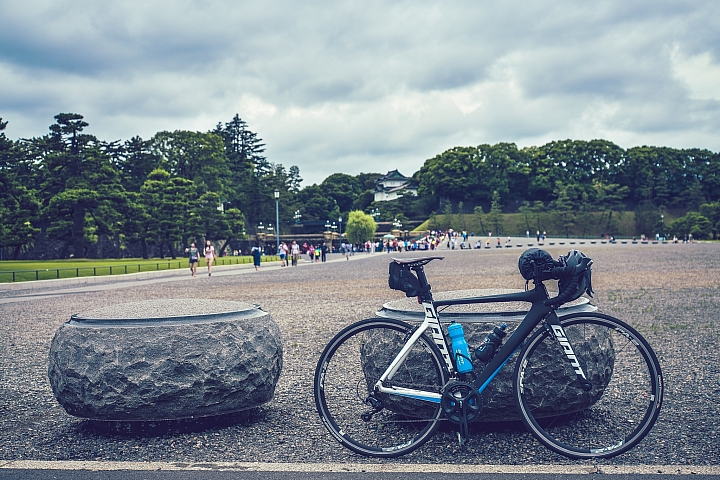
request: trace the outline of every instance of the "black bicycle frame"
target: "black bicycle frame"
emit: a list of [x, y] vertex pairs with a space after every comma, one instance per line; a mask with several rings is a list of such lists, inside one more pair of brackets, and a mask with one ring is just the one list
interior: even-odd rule
[[[534, 289], [516, 293], [502, 294], [479, 297], [434, 301], [429, 299], [435, 307], [470, 304], [513, 302], [531, 302], [531, 307], [524, 319], [491, 360], [483, 369], [474, 381], [479, 393], [483, 391], [512, 356], [522, 345], [525, 338], [527, 338], [537, 325], [545, 319], [559, 337], [560, 333], [554, 328], [557, 327], [561, 331], [559, 320], [552, 307], [545, 306], [544, 302], [549, 298], [546, 288], [542, 283], [537, 283]], [[421, 282], [426, 279], [422, 276]]]

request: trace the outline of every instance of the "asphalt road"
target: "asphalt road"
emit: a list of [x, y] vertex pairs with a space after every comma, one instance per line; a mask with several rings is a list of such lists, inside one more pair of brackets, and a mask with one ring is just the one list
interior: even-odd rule
[[[168, 479], [189, 480], [210, 479], [214, 480], [237, 479], [283, 480], [292, 479], [328, 479], [341, 478], [345, 480], [361, 479], [366, 480], [430, 480], [442, 477], [457, 480], [481, 479], [532, 480], [582, 479], [595, 474], [610, 474], [613, 480], [673, 479], [678, 480], [691, 477], [698, 480], [720, 479], [720, 469], [713, 467], [696, 468], [687, 467], [671, 472], [655, 466], [635, 467], [615, 471], [611, 469], [601, 470], [585, 467], [523, 467], [480, 465], [420, 465], [406, 466], [368, 465], [274, 464], [257, 464], [243, 468], [237, 465], [230, 467], [207, 464], [180, 470], [169, 465], [170, 469], [151, 469], [156, 465], [144, 464], [145, 468], [132, 470], [139, 465], [128, 465], [126, 470], [121, 464], [106, 464], [105, 468], [122, 468], [108, 471], [98, 464], [79, 469], [70, 462], [52, 462], [48, 464], [38, 466], [52, 468], [0, 468], [0, 479], [17, 480], [51, 479], [64, 480], [96, 479], [119, 480], [163, 480]], [[58, 469], [51, 467], [65, 467]]]

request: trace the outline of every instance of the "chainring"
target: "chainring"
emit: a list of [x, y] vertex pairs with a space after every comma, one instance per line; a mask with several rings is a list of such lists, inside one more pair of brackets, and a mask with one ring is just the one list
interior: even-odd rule
[[482, 409], [482, 404], [480, 395], [474, 385], [470, 383], [461, 381], [453, 381], [443, 389], [441, 401], [441, 407], [447, 418], [454, 423], [460, 424], [469, 422], [475, 419], [480, 413]]

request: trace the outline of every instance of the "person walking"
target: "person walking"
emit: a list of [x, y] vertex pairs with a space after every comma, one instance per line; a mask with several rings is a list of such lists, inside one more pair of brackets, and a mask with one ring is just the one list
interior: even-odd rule
[[199, 250], [196, 246], [195, 242], [191, 242], [190, 247], [185, 249], [185, 253], [187, 253], [189, 257], [189, 264], [191, 272], [191, 277], [196, 277], [196, 273], [199, 260]]
[[285, 242], [282, 242], [280, 246], [279, 254], [281, 261], [281, 267], [285, 267], [286, 266], [288, 262], [287, 263], [288, 248]]
[[292, 265], [292, 266], [296, 266], [298, 265], [298, 261], [300, 254], [300, 246], [293, 240], [291, 245]]
[[253, 247], [252, 246], [251, 253], [253, 257], [254, 267], [256, 271], [258, 271], [261, 261], [262, 251], [257, 241]]
[[321, 262], [324, 263], [325, 263], [327, 259], [327, 255], [328, 247], [324, 241], [321, 246]]
[[214, 246], [212, 245], [210, 240], [206, 240], [206, 244], [204, 250], [204, 254], [208, 270], [208, 276], [211, 276], [211, 271], [214, 260], [216, 258]]

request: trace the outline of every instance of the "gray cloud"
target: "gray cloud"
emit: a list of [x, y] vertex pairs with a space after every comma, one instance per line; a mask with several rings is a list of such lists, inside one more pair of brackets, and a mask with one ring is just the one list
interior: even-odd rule
[[274, 2], [259, 4], [219, 1], [136, 2], [50, 1], [0, 2], [0, 116], [9, 121], [7, 134], [14, 138], [43, 135], [58, 112], [78, 112], [90, 123], [89, 131], [106, 140], [148, 137], [161, 130], [187, 129], [206, 130], [238, 113], [266, 141], [269, 160], [287, 165], [298, 164], [307, 185], [335, 172], [385, 171], [396, 167], [409, 176], [423, 161], [453, 146], [508, 141], [527, 146], [561, 138], [606, 138], [626, 147], [645, 143], [720, 150], [720, 141], [714, 133], [720, 125], [720, 45], [720, 4], [710, 1], [601, 2], [597, 3], [517, 1], [488, 6], [475, 2]]

